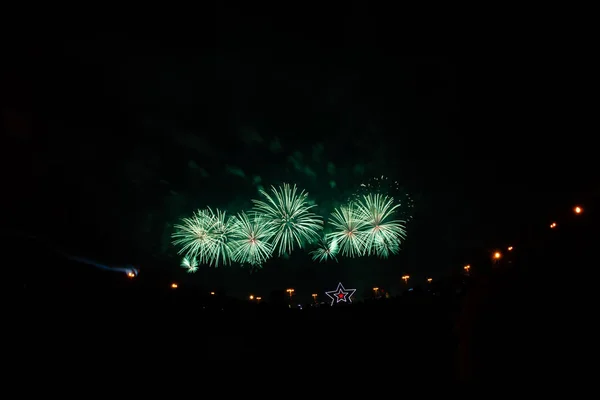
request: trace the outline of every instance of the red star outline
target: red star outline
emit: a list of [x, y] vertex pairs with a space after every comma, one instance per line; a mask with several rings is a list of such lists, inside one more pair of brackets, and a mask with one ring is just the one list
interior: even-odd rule
[[333, 306], [334, 303], [338, 303], [342, 301], [348, 303], [352, 303], [352, 297], [357, 289], [345, 289], [341, 282], [338, 285], [336, 290], [326, 292], [326, 295], [332, 299], [331, 305]]

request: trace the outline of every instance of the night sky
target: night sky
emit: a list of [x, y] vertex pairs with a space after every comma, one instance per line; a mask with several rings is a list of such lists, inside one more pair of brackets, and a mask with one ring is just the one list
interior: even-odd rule
[[[48, 35], [16, 43], [3, 77], [3, 218], [8, 232], [35, 236], [69, 252], [116, 264], [132, 263], [151, 269], [161, 268], [190, 284], [222, 287], [237, 293], [291, 286], [310, 291], [335, 288], [338, 279], [360, 289], [376, 284], [396, 288], [403, 273], [419, 277], [445, 275], [496, 247], [514, 243], [533, 225], [547, 222], [548, 215], [577, 201], [588, 201], [594, 188], [591, 138], [581, 116], [588, 108], [574, 93], [580, 84], [577, 64], [526, 55], [465, 57], [405, 55], [384, 23], [357, 13], [332, 24], [317, 23], [309, 29], [272, 18], [218, 18], [210, 28], [184, 35], [145, 35], [139, 32], [93, 32], [75, 39]], [[416, 202], [403, 253], [383, 262], [375, 259], [343, 260], [337, 265], [312, 263], [307, 252], [299, 251], [288, 260], [275, 259], [254, 275], [235, 267], [218, 271], [204, 269], [187, 277], [170, 242], [173, 224], [199, 207], [212, 206], [235, 212], [248, 208], [259, 187], [291, 182], [307, 190], [324, 216], [349, 197], [361, 183], [382, 174], [397, 182]]]

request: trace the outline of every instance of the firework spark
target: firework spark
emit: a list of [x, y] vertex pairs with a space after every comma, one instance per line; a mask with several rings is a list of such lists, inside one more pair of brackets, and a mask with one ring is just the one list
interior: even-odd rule
[[366, 221], [358, 215], [355, 205], [351, 203], [335, 209], [331, 215], [328, 223], [334, 230], [327, 235], [328, 240], [334, 240], [336, 241], [343, 256], [356, 257], [363, 255], [365, 247], [365, 234], [363, 230], [367, 225]]
[[415, 203], [412, 197], [399, 182], [385, 175], [372, 177], [359, 185], [359, 187], [348, 200], [348, 202], [354, 202], [361, 201], [365, 195], [372, 194], [377, 194], [386, 195], [394, 198], [396, 204], [401, 205], [395, 211], [396, 217], [407, 222], [408, 223], [413, 220], [415, 207]]
[[313, 261], [325, 262], [331, 259], [335, 260], [337, 262], [336, 256], [338, 252], [339, 248], [338, 244], [337, 239], [333, 239], [329, 240], [325, 237], [326, 238], [322, 238], [317, 249], [310, 252]]
[[301, 249], [306, 243], [313, 243], [319, 239], [319, 231], [324, 228], [322, 218], [310, 210], [315, 206], [308, 204], [308, 193], [302, 190], [299, 194], [296, 185], [283, 184], [280, 188], [271, 187], [271, 195], [262, 189], [260, 192], [266, 201], [258, 200], [252, 200], [254, 204], [254, 211], [267, 221], [272, 226], [274, 234], [272, 241], [273, 246], [278, 250], [279, 255], [290, 254], [297, 245]]
[[202, 264], [207, 260], [208, 250], [212, 244], [212, 239], [210, 234], [211, 222], [205, 210], [199, 210], [190, 218], [182, 218], [182, 224], [175, 225], [176, 230], [172, 236], [174, 240], [173, 243], [176, 246], [181, 246], [178, 254], [185, 254], [189, 257], [197, 260]]
[[237, 221], [236, 217], [232, 216], [226, 216], [226, 213], [218, 209], [214, 212], [208, 207], [206, 214], [209, 219], [211, 240], [207, 251], [208, 265], [218, 267], [220, 262], [223, 265], [230, 265], [233, 258], [234, 247], [232, 243], [232, 239]]
[[249, 264], [253, 267], [261, 267], [263, 263], [272, 256], [273, 247], [270, 241], [273, 235], [272, 227], [263, 217], [256, 213], [254, 213], [249, 216], [245, 213], [239, 213], [236, 222], [233, 232], [233, 260], [242, 264]]
[[195, 258], [191, 258], [187, 256], [184, 256], [181, 263], [181, 267], [186, 268], [188, 273], [195, 273], [198, 269], [198, 263], [196, 259]]
[[236, 221], [234, 217], [227, 217], [225, 212], [223, 212], [218, 209], [214, 211], [210, 208], [199, 210], [190, 218], [186, 218], [182, 219], [182, 224], [175, 225], [176, 232], [171, 236], [174, 238], [173, 244], [181, 247], [178, 254], [185, 254], [203, 264], [218, 267], [219, 264], [228, 265], [231, 263], [233, 251], [231, 240]]
[[364, 240], [364, 248], [365, 254], [369, 255], [374, 254], [380, 257], [384, 258], [390, 254], [396, 254], [399, 250], [399, 244], [406, 236], [404, 221], [393, 218], [396, 210], [400, 205], [394, 203], [394, 198], [378, 194], [364, 195], [362, 200], [356, 203], [356, 210], [358, 218], [363, 221], [366, 225]]

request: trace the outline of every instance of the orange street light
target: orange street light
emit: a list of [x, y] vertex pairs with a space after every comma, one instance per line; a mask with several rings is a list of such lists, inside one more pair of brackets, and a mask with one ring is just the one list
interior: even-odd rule
[[508, 251], [512, 251], [513, 250], [513, 246], [509, 246], [507, 249]]
[[432, 282], [432, 278], [427, 278], [427, 282], [430, 283]]
[[134, 278], [135, 276], [136, 275], [132, 272], [128, 272], [127, 275], [129, 278]]
[[402, 278], [404, 281], [406, 285], [407, 283], [410, 278], [410, 276], [409, 275], [406, 275], [402, 276]]
[[263, 299], [261, 298], [263, 297], [258, 296], [260, 297], [256, 297], [257, 302], [258, 302]]
[[579, 206], [575, 206], [573, 210], [575, 214], [579, 214], [578, 215], [582, 213], [583, 212], [583, 208]]
[[172, 289], [176, 289], [178, 288], [178, 284], [176, 283], [172, 283], [171, 286]]
[[500, 259], [502, 258], [502, 253], [499, 251], [495, 251], [492, 256], [492, 263], [497, 265], [498, 264], [500, 263]]
[[254, 300], [254, 296], [252, 295], [250, 295], [249, 298], [250, 300]]
[[553, 222], [550, 224], [550, 228], [553, 229], [557, 227], [557, 223], [556, 222]]
[[293, 293], [296, 291], [292, 288], [290, 288], [285, 291], [288, 292], [291, 300]]
[[216, 292], [212, 291], [211, 290], [210, 295], [215, 295], [215, 293]]

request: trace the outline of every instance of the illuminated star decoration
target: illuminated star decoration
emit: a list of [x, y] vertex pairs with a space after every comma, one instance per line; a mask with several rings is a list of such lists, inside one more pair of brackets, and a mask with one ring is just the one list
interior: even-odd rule
[[326, 295], [330, 297], [332, 300], [331, 306], [335, 303], [343, 302], [352, 303], [351, 297], [355, 294], [356, 289], [345, 289], [340, 281], [336, 290], [326, 292]]

